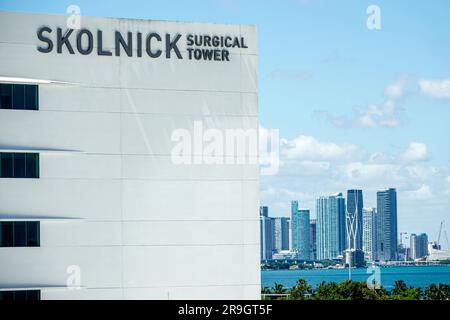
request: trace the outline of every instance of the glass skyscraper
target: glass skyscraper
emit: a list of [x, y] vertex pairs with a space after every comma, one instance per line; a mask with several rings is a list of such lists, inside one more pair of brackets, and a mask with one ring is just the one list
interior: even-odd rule
[[[362, 190], [357, 190], [353, 189], [347, 191], [347, 213], [356, 217], [352, 220], [355, 225], [353, 227], [356, 232], [356, 239], [353, 249], [357, 249], [362, 250], [363, 244], [363, 195]], [[347, 243], [347, 248], [349, 245]]]
[[317, 258], [317, 254], [316, 245], [317, 241], [316, 232], [316, 219], [311, 219], [310, 224], [310, 250], [311, 260], [316, 260]]
[[366, 259], [370, 261], [375, 261], [377, 252], [376, 245], [376, 208], [364, 208], [363, 211], [363, 250], [365, 254]]
[[298, 201], [291, 201], [291, 214], [292, 250], [297, 252], [297, 258], [301, 260], [310, 260], [310, 209], [298, 209]]
[[397, 235], [397, 202], [396, 189], [390, 188], [390, 189], [379, 191], [377, 193], [377, 259], [382, 261], [395, 260], [397, 259], [397, 248], [398, 244]]
[[427, 234], [423, 233], [419, 235], [413, 234], [411, 234], [410, 238], [410, 242], [411, 258], [414, 259], [420, 259], [426, 257], [428, 254], [428, 238]]
[[273, 218], [270, 218], [273, 220], [274, 236], [274, 243], [273, 247], [274, 251], [289, 250], [289, 218], [285, 217], [277, 217]]
[[262, 206], [260, 209], [260, 260], [271, 260], [274, 248], [273, 249], [274, 240], [273, 242], [274, 234], [274, 229], [273, 220], [268, 215], [268, 207]]
[[316, 204], [317, 220], [316, 218], [317, 256], [317, 260], [334, 259], [341, 255], [345, 247], [345, 200], [340, 192], [339, 194], [326, 197], [321, 197], [316, 200]]

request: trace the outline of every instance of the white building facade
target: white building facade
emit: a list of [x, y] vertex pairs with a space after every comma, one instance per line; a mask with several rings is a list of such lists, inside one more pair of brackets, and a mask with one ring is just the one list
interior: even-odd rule
[[366, 260], [370, 261], [374, 261], [377, 259], [376, 256], [377, 251], [376, 246], [377, 241], [376, 240], [376, 208], [363, 208], [363, 249], [365, 256]]
[[[0, 240], [0, 296], [28, 294], [41, 299], [258, 299], [260, 295], [259, 248], [259, 181], [258, 154], [245, 150], [225, 157], [244, 157], [250, 160], [239, 164], [205, 163], [202, 159], [207, 141], [199, 130], [258, 130], [257, 79], [257, 39], [255, 26], [248, 26], [82, 17], [79, 29], [71, 30], [67, 25], [67, 16], [0, 12], [0, 81], [1, 87], [0, 130]], [[173, 149], [181, 140], [175, 131], [193, 135], [183, 152], [193, 163], [174, 161]]]

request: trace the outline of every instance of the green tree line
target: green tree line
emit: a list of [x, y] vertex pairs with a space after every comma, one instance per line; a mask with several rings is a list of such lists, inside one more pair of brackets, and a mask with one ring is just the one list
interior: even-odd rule
[[[348, 280], [340, 283], [332, 282], [322, 282], [314, 289], [305, 279], [299, 279], [292, 288], [287, 288], [276, 282], [273, 287], [262, 287], [261, 292], [264, 299], [278, 299], [301, 300], [450, 300], [450, 285], [444, 284], [432, 284], [424, 289], [409, 286], [402, 280], [396, 280], [394, 286], [390, 291], [382, 287], [376, 288], [369, 288], [366, 282], [359, 282]], [[279, 295], [277, 296], [269, 296], [271, 295]]]

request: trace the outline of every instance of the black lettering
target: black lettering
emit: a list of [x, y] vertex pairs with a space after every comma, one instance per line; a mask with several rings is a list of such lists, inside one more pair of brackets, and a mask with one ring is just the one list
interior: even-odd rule
[[112, 56], [112, 52], [110, 51], [103, 50], [102, 32], [103, 31], [99, 30], [97, 32], [97, 54], [100, 56]]
[[194, 38], [195, 40], [194, 42], [196, 46], [202, 46], [202, 40], [203, 40], [202, 36], [198, 36], [196, 34]]
[[73, 29], [68, 29], [64, 35], [63, 37], [62, 33], [62, 29], [61, 28], [57, 28], [57, 51], [58, 53], [62, 53], [62, 46], [65, 44], [70, 54], [74, 54], [75, 53], [69, 41], [69, 38], [73, 31]]
[[[79, 53], [83, 55], [87, 55], [91, 53], [93, 49], [93, 37], [92, 33], [88, 30], [87, 29], [83, 29], [79, 31], [77, 35], [77, 49]], [[82, 36], [85, 34], [87, 36], [88, 40], [88, 45], [86, 49], [85, 50], [82, 46]]]
[[245, 45], [244, 38], [245, 37], [241, 37], [241, 48], [249, 48]]
[[202, 55], [202, 53], [200, 49], [195, 49], [194, 52], [194, 57], [196, 60], [200, 60]]
[[157, 58], [162, 55], [162, 50], [159, 49], [154, 52], [152, 51], [151, 46], [151, 42], [152, 38], [156, 38], [156, 39], [159, 43], [162, 40], [159, 34], [155, 33], [150, 33], [152, 34], [149, 34], [146, 40], [146, 50], [148, 55], [153, 58]]
[[204, 46], [211, 46], [211, 37], [209, 36], [204, 36]]
[[192, 58], [192, 51], [195, 49], [191, 48], [187, 48], [188, 54], [188, 59], [191, 60]]
[[204, 61], [205, 60], [211, 60], [213, 56], [212, 51], [214, 50], [208, 49], [203, 49], [202, 52]]
[[222, 61], [230, 61], [229, 58], [229, 51], [224, 49], [223, 51], [222, 49]]
[[225, 38], [225, 47], [229, 48], [233, 46], [232, 45], [230, 42], [232, 41], [232, 38], [228, 36], [226, 37]]
[[182, 59], [181, 53], [180, 52], [177, 46], [177, 43], [181, 36], [179, 33], [172, 42], [171, 40], [170, 42], [170, 34], [166, 34], [166, 58], [170, 58], [171, 56], [171, 51], [174, 50], [178, 58], [178, 59]]
[[37, 34], [39, 40], [48, 44], [46, 48], [39, 46], [38, 46], [37, 50], [40, 52], [44, 53], [48, 53], [51, 52], [54, 46], [52, 41], [51, 39], [44, 36], [43, 34], [44, 32], [51, 33], [52, 31], [52, 29], [48, 27], [42, 27], [38, 29]]
[[238, 38], [236, 37], [235, 36], [233, 43], [233, 48], [236, 47], [240, 48], [240, 43]]
[[187, 35], [187, 44], [188, 46], [192, 46], [194, 43], [193, 36], [194, 35], [191, 34]]
[[142, 57], [142, 35], [139, 31], [137, 34], [137, 55], [138, 57]]
[[219, 37], [215, 36], [212, 38], [212, 44], [214, 47], [218, 47], [220, 45], [220, 41]]
[[130, 32], [127, 33], [127, 40], [126, 42], [119, 31], [115, 31], [115, 54], [116, 56], [120, 56], [120, 45], [125, 50], [126, 54], [130, 57], [132, 56], [132, 33]]
[[219, 49], [215, 49], [214, 52], [214, 60], [216, 61], [220, 61], [220, 51]]

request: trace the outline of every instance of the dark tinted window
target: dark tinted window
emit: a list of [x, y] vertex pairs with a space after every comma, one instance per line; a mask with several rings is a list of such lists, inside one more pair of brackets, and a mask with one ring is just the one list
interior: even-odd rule
[[26, 155], [23, 153], [16, 153], [15, 155], [14, 153], [13, 164], [14, 162], [13, 173], [13, 177], [18, 178], [24, 178], [25, 176], [25, 169], [26, 165], [25, 160]]
[[0, 222], [0, 247], [40, 247], [40, 222], [32, 221], [24, 222], [26, 221], [15, 221], [13, 222]]
[[39, 87], [37, 85], [19, 84], [14, 84], [0, 83], [0, 109], [16, 109], [39, 110], [39, 96], [38, 91]]
[[19, 84], [14, 84], [13, 87], [13, 108], [16, 109], [24, 109], [25, 107], [25, 85]]
[[41, 300], [40, 290], [27, 290], [26, 293], [26, 300], [29, 301], [34, 301]]
[[26, 222], [27, 226], [27, 242], [26, 246], [29, 247], [39, 247], [40, 245], [40, 222]]
[[0, 178], [39, 178], [39, 154], [35, 153], [0, 153]]
[[15, 291], [0, 291], [0, 301], [34, 301], [39, 300], [41, 299], [40, 290], [17, 290]]
[[12, 107], [12, 84], [0, 84], [0, 109], [11, 109]]
[[0, 177], [9, 178], [9, 177], [13, 177], [13, 154], [9, 153], [0, 153]]
[[14, 243], [13, 240], [13, 222], [0, 222], [0, 247], [12, 247]]
[[22, 247], [26, 246], [26, 222], [14, 222], [14, 247]]
[[30, 153], [26, 154], [26, 178], [39, 178], [39, 154], [35, 153], [34, 154]]
[[14, 296], [14, 301], [26, 301], [26, 291], [24, 290], [20, 290], [22, 291], [17, 291], [13, 292]]
[[0, 301], [14, 301], [14, 292], [12, 291], [0, 291]]
[[37, 110], [38, 104], [38, 86], [34, 85], [29, 85], [25, 87], [25, 109], [32, 110]]

